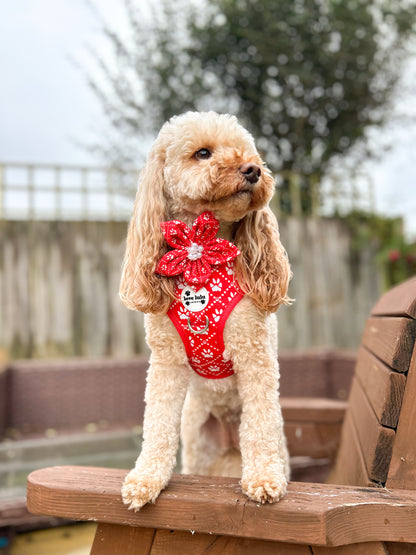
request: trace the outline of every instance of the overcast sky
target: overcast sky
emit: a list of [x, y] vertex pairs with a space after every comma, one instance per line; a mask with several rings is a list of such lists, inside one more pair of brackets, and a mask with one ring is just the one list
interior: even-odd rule
[[[81, 60], [87, 56], [86, 47], [88, 43], [100, 46], [99, 26], [84, 0], [16, 0], [3, 3], [0, 24], [0, 67], [1, 71], [0, 104], [0, 161], [6, 161], [92, 164], [97, 162], [91, 154], [74, 143], [92, 141], [96, 136], [102, 117], [97, 101], [89, 89], [81, 73], [71, 62], [71, 57]], [[398, 111], [409, 115], [409, 124], [400, 129], [380, 131], [380, 138], [384, 140], [386, 133], [392, 134], [394, 146], [380, 161], [369, 165], [370, 174], [374, 182], [377, 209], [380, 213], [405, 216], [407, 231], [416, 236], [416, 97], [411, 91], [398, 105]], [[118, 28], [123, 28], [124, 16], [121, 0], [98, 0], [99, 8]], [[416, 62], [407, 67], [405, 78], [408, 89], [416, 86]]]

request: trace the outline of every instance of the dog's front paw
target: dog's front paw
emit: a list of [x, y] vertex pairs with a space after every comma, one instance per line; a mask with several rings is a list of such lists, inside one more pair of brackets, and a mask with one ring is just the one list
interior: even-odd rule
[[122, 497], [124, 504], [128, 505], [130, 510], [138, 511], [147, 503], [154, 503], [160, 492], [164, 487], [163, 482], [155, 476], [151, 476], [148, 474], [144, 474], [137, 470], [133, 469], [125, 478], [121, 491]]
[[287, 479], [283, 473], [269, 471], [269, 472], [263, 474], [253, 475], [243, 477], [241, 483], [243, 491], [251, 500], [264, 504], [265, 502], [274, 503], [280, 500], [285, 495], [287, 486]]

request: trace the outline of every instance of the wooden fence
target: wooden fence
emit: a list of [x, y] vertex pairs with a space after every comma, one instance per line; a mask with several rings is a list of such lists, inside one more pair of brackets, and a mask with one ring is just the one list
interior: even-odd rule
[[[58, 220], [121, 221], [129, 218], [137, 184], [138, 170], [113, 167], [18, 163], [4, 163], [0, 164], [0, 219], [47, 220]], [[307, 214], [318, 216], [345, 213], [355, 209], [361, 209], [370, 212], [374, 211], [374, 201], [373, 186], [367, 175], [357, 173], [354, 177], [334, 170], [321, 181], [322, 176], [315, 174], [306, 177], [298, 173], [285, 171], [276, 174], [277, 194], [274, 200], [274, 207], [278, 214], [290, 214], [297, 217]]]
[[45, 164], [4, 163], [0, 164], [0, 219], [47, 220], [87, 220], [112, 221], [125, 220], [129, 218], [137, 185], [138, 170], [113, 167]]
[[[12, 357], [93, 356], [111, 355], [121, 357], [145, 351], [142, 315], [127, 310], [118, 298], [118, 286], [127, 226], [126, 222], [4, 221], [0, 222], [0, 347]], [[366, 316], [380, 293], [379, 272], [375, 265], [375, 248], [370, 245], [359, 252], [353, 252], [349, 229], [339, 220], [313, 218], [305, 219], [290, 217], [280, 221], [281, 235], [291, 260], [294, 276], [289, 294], [297, 300], [292, 306], [279, 309], [280, 347], [286, 349], [302, 349], [314, 347], [357, 347]]]

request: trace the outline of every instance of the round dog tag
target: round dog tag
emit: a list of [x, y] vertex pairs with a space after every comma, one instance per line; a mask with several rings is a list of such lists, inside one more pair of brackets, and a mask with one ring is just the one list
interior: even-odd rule
[[209, 294], [206, 288], [202, 288], [195, 292], [193, 288], [188, 286], [183, 289], [181, 296], [181, 301], [185, 308], [192, 312], [198, 312], [204, 309], [208, 304], [209, 298]]

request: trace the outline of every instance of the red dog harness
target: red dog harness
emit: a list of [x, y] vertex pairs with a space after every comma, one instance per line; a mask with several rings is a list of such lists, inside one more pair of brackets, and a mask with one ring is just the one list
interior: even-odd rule
[[232, 361], [223, 359], [224, 347], [223, 334], [225, 323], [234, 306], [242, 299], [244, 295], [234, 277], [232, 261], [214, 269], [206, 286], [196, 291], [193, 287], [187, 286], [183, 279], [177, 280], [176, 293], [179, 299], [172, 303], [167, 313], [175, 326], [183, 341], [190, 365], [200, 375], [208, 378], [217, 379], [233, 375]]
[[241, 253], [234, 245], [226, 240], [215, 237], [220, 224], [210, 212], [205, 212], [195, 221], [191, 230], [182, 221], [162, 222], [162, 228], [166, 241], [175, 248], [162, 257], [156, 269], [156, 273], [177, 277], [175, 292], [176, 299], [172, 303], [167, 313], [183, 341], [190, 365], [201, 376], [212, 379], [218, 379], [228, 377], [234, 373], [231, 360], [224, 360], [224, 344], [223, 333], [225, 324], [230, 313], [244, 295], [234, 275], [234, 258]]

